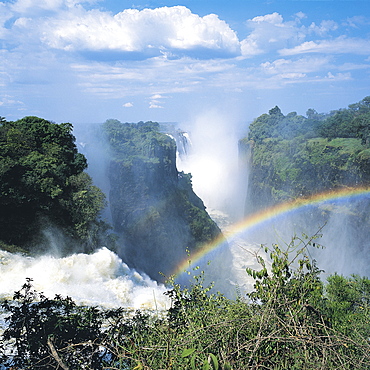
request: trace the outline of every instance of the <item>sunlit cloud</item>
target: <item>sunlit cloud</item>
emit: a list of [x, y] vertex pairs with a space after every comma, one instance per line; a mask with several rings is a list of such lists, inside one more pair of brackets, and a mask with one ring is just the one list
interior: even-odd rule
[[95, 0], [17, 0], [11, 5], [11, 9], [19, 13], [36, 14], [43, 10], [54, 11], [65, 8], [72, 8], [79, 4], [88, 3], [95, 3]]
[[[149, 92], [150, 96], [150, 100], [157, 100], [161, 101], [174, 93], [189, 93], [205, 89], [210, 86], [215, 86], [215, 80], [223, 80], [226, 72], [232, 71], [236, 68], [235, 63], [228, 60], [211, 60], [207, 61], [184, 58], [173, 60], [168, 60], [163, 56], [140, 61], [117, 62], [112, 65], [103, 63], [91, 62], [81, 63], [72, 65], [73, 70], [76, 74], [76, 79], [79, 85], [84, 91], [106, 97], [110, 94], [112, 98], [122, 98]], [[224, 83], [227, 85], [233, 84], [227, 77]], [[149, 82], [155, 82], [152, 87]], [[154, 105], [162, 105], [163, 103]]]
[[370, 40], [354, 38], [349, 38], [345, 36], [341, 36], [333, 40], [308, 41], [301, 44], [293, 48], [285, 48], [279, 51], [280, 55], [287, 56], [308, 53], [338, 54], [345, 54], [347, 53], [363, 55], [368, 55], [370, 52]]
[[350, 80], [352, 79], [351, 74], [352, 73], [338, 73], [334, 74], [330, 72], [329, 71], [325, 78], [331, 81], [339, 81]]
[[247, 27], [252, 30], [248, 37], [241, 41], [242, 56], [249, 57], [265, 53], [283, 48], [289, 45], [300, 45], [309, 35], [314, 34], [324, 36], [338, 28], [338, 24], [331, 20], [324, 20], [318, 25], [313, 22], [308, 26], [302, 25], [301, 21], [307, 17], [303, 12], [296, 13], [294, 21], [285, 21], [280, 13], [274, 13], [255, 17], [247, 22]]
[[24, 103], [21, 101], [14, 99], [15, 98], [9, 95], [5, 95], [7, 96], [2, 97], [0, 101], [0, 106], [5, 108], [6, 107], [14, 107], [18, 109], [22, 109], [24, 107]]
[[285, 74], [280, 74], [280, 77], [283, 79], [300, 79], [306, 77], [306, 74], [304, 73], [283, 73]]
[[163, 106], [159, 105], [155, 102], [150, 102], [149, 104], [149, 108], [152, 109], [159, 109], [164, 108]]
[[[337, 69], [341, 71], [353, 71], [357, 70], [370, 69], [370, 64], [366, 63], [358, 64], [359, 63], [343, 63], [343, 64], [338, 66]], [[367, 58], [367, 61], [370, 61], [370, 58]], [[366, 62], [366, 58], [365, 61]]]
[[352, 27], [357, 29], [361, 26], [370, 24], [370, 17], [367, 17], [363, 15], [358, 15], [360, 16], [355, 16], [347, 18], [347, 19], [344, 23], [344, 25]]
[[334, 31], [338, 29], [338, 24], [335, 22], [331, 20], [324, 20], [318, 25], [317, 25], [313, 22], [306, 30], [310, 33], [314, 33], [318, 35], [323, 36], [327, 35], [330, 31]]
[[31, 18], [25, 19], [17, 24], [18, 27], [29, 28], [39, 28], [39, 38], [49, 47], [66, 51], [79, 51], [129, 53], [142, 53], [146, 56], [160, 55], [167, 52], [173, 53], [193, 51], [199, 54], [201, 50], [212, 51], [212, 55], [240, 55], [240, 44], [236, 34], [227, 23], [219, 19], [217, 15], [211, 14], [201, 17], [193, 13], [187, 8], [183, 6], [175, 6], [144, 10], [128, 9], [114, 15], [95, 9], [87, 11], [79, 7], [67, 12], [60, 12], [57, 17], [36, 20]]
[[159, 94], [153, 94], [155, 95], [151, 96], [151, 99], [161, 99], [163, 96]]
[[272, 62], [266, 62], [261, 64], [262, 69], [269, 74], [292, 73], [308, 73], [313, 72], [320, 71], [326, 68], [330, 65], [330, 58], [328, 57], [315, 58], [309, 57], [311, 58], [301, 58], [297, 60], [285, 59], [278, 59]]
[[283, 18], [279, 13], [275, 12], [275, 13], [255, 17], [252, 19], [247, 21], [247, 27], [252, 30], [248, 37], [241, 41], [241, 45], [242, 55], [248, 57], [265, 53], [273, 49], [281, 48], [290, 43], [298, 43], [304, 40], [307, 32], [300, 24], [300, 20], [303, 16], [303, 13], [293, 21], [284, 22]]
[[12, 13], [6, 5], [5, 3], [0, 2], [0, 39], [5, 38], [7, 34], [8, 33], [9, 33], [8, 29], [4, 27], [6, 21], [12, 17]]
[[[120, 113], [124, 107], [126, 116], [148, 114], [163, 115], [171, 109], [177, 114], [177, 108], [190, 109], [183, 101], [197, 95], [195, 103], [199, 105], [221, 99], [217, 104], [224, 106], [223, 98], [238, 100], [257, 99], [255, 91], [279, 89], [283, 92], [285, 87], [317, 83], [321, 85], [334, 86], [347, 81], [355, 80], [369, 68], [370, 43], [367, 37], [369, 20], [365, 15], [328, 19], [295, 9], [290, 16], [277, 11], [244, 19], [240, 16], [228, 23], [216, 14], [200, 15], [184, 6], [164, 6], [149, 9], [143, 5], [116, 12], [104, 10], [108, 2], [72, 0], [15, 0], [4, 2], [0, 1], [0, 88], [5, 92], [0, 99], [3, 112], [21, 109], [37, 106], [31, 113], [62, 104], [69, 105], [72, 100], [90, 103], [82, 115], [95, 105], [114, 105]], [[72, 110], [60, 108], [63, 114]]]

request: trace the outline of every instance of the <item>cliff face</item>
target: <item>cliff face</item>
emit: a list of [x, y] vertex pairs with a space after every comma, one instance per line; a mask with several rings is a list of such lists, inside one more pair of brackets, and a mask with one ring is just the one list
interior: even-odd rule
[[[319, 260], [325, 271], [329, 273], [338, 272], [345, 274], [369, 274], [370, 200], [368, 193], [370, 189], [370, 153], [368, 137], [370, 130], [370, 105], [356, 107], [325, 116], [310, 112], [307, 118], [291, 113], [285, 116], [276, 108], [254, 120], [250, 127], [249, 135], [240, 141], [241, 154], [251, 151], [248, 169], [249, 178], [245, 214], [247, 216], [281, 203], [299, 198], [305, 198], [306, 207], [299, 207], [279, 214], [251, 232], [250, 238], [267, 244], [275, 243], [279, 240], [286, 242], [295, 236], [322, 234], [318, 241], [325, 249], [312, 250], [312, 257]], [[329, 193], [323, 197], [328, 202], [311, 203], [309, 198], [318, 193]], [[361, 194], [356, 197], [348, 197], [344, 194], [358, 187], [367, 188], [368, 191], [359, 190]], [[335, 196], [335, 191], [342, 191], [343, 197]]]
[[366, 97], [359, 102], [349, 105], [347, 109], [339, 109], [328, 114], [318, 113], [313, 109], [309, 109], [306, 113], [307, 117], [301, 116], [294, 111], [285, 116], [277, 106], [254, 120], [250, 125], [248, 136], [241, 141], [241, 147], [252, 147], [252, 158], [250, 162], [249, 197], [245, 212], [250, 213], [262, 208], [284, 201], [325, 191], [346, 187], [370, 186], [370, 97]]
[[109, 200], [112, 216], [114, 230], [120, 235], [122, 243], [120, 254], [130, 266], [146, 273], [155, 280], [164, 280], [163, 274], [167, 276], [171, 273], [176, 265], [187, 258], [187, 254], [213, 239], [221, 232], [206, 212], [203, 202], [192, 190], [190, 175], [178, 172], [176, 166], [176, 146], [174, 140], [158, 131], [158, 126], [154, 123], [124, 124], [114, 121], [105, 125], [115, 158], [111, 161], [109, 171], [110, 189]]
[[331, 140], [320, 138], [284, 140], [270, 138], [258, 143], [245, 140], [242, 145], [252, 147], [248, 193], [249, 195], [245, 210], [250, 213], [275, 204], [304, 196], [309, 196], [317, 193], [346, 187], [365, 186], [370, 185], [370, 154], [369, 149], [362, 145], [360, 139], [350, 138], [338, 138]]

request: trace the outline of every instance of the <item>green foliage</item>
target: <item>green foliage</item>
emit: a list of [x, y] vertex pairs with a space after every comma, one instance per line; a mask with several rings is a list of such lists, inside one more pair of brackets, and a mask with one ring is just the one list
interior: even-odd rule
[[[53, 300], [49, 300], [33, 290], [29, 279], [20, 292], [15, 293], [15, 302], [6, 302], [2, 305], [10, 314], [2, 345], [3, 363], [20, 368], [65, 369], [92, 369], [193, 370], [204, 369], [215, 370], [248, 369], [364, 370], [370, 367], [369, 321], [370, 279], [357, 277], [346, 278], [336, 275], [329, 278], [326, 287], [319, 278], [320, 271], [310, 258], [308, 248], [317, 246], [315, 237], [294, 238], [285, 248], [275, 245], [264, 250], [269, 254], [266, 260], [256, 255], [261, 266], [259, 271], [247, 269], [247, 273], [255, 278], [255, 290], [249, 294], [249, 299], [228, 300], [220, 294], [212, 292], [213, 285], [204, 286], [204, 272], [192, 276], [194, 282], [188, 287], [182, 287], [172, 279], [168, 282], [172, 287], [167, 293], [172, 302], [169, 310], [162, 312], [132, 312], [122, 308], [106, 311], [76, 306], [71, 299], [58, 296]], [[8, 352], [12, 347], [12, 357]]]
[[215, 239], [221, 231], [205, 211], [205, 207], [198, 197], [193, 193], [191, 179], [191, 175], [180, 172], [178, 180], [178, 190], [174, 198], [174, 202], [178, 204], [181, 213], [184, 217], [190, 229], [190, 233], [195, 241], [195, 247], [200, 248]]
[[341, 109], [332, 113], [330, 117], [323, 121], [319, 128], [318, 132], [320, 136], [329, 138], [330, 139], [337, 137], [348, 138], [361, 138], [363, 144], [369, 145], [370, 121], [370, 98], [369, 96], [357, 103], [349, 105], [349, 109]]
[[3, 359], [3, 365], [18, 368], [47, 369], [55, 369], [59, 366], [65, 369], [81, 369], [85, 368], [94, 369], [101, 369], [102, 355], [99, 351], [98, 339], [101, 335], [102, 316], [95, 307], [78, 307], [71, 299], [58, 296], [51, 300], [36, 292], [31, 285], [32, 279], [27, 279], [21, 290], [15, 293], [13, 302], [6, 301], [1, 306], [11, 314], [7, 317], [8, 325], [3, 335], [4, 342], [9, 344], [11, 351], [11, 356]]
[[[268, 172], [267, 178], [264, 180], [274, 188], [284, 190], [289, 194], [290, 198], [294, 198], [304, 195], [309, 195], [321, 191], [346, 185], [351, 186], [366, 181], [367, 175], [363, 173], [362, 168], [364, 166], [363, 161], [360, 156], [363, 149], [358, 139], [335, 139], [329, 142], [327, 139], [318, 139], [282, 141], [278, 141], [271, 143], [266, 139], [256, 150], [254, 158], [254, 165]], [[264, 157], [264, 162], [259, 159]]]
[[[262, 257], [258, 257], [258, 261], [263, 268], [258, 272], [247, 268], [247, 273], [256, 280], [255, 287], [255, 291], [249, 294], [249, 297], [256, 302], [268, 303], [272, 301], [276, 302], [280, 307], [284, 301], [288, 303], [291, 309], [294, 305], [309, 304], [316, 306], [315, 297], [322, 297], [322, 283], [319, 277], [320, 271], [316, 266], [316, 262], [310, 260], [307, 254], [307, 247], [313, 245], [318, 246], [314, 241], [318, 235], [308, 240], [300, 238], [294, 237], [285, 250], [281, 249], [278, 244], [273, 245], [270, 251], [266, 246], [264, 249], [269, 255], [271, 262], [269, 269]], [[298, 259], [289, 259], [294, 251]], [[285, 314], [284, 308], [282, 313]]]
[[326, 287], [328, 315], [334, 328], [336, 328], [347, 335], [357, 336], [370, 338], [370, 323], [369, 319], [370, 311], [370, 279], [354, 275], [350, 277], [346, 277], [335, 274], [329, 277]]
[[77, 151], [71, 123], [56, 124], [37, 117], [26, 117], [15, 122], [2, 122], [0, 130], [0, 222], [2, 226], [0, 233], [0, 240], [7, 244], [13, 244], [28, 249], [34, 244], [42, 244], [46, 242], [42, 233], [43, 229], [49, 226], [58, 227], [73, 240], [79, 240], [88, 248], [92, 247], [88, 237], [92, 229], [97, 228], [99, 224], [97, 218], [104, 205], [104, 195], [100, 190], [92, 185], [91, 179], [84, 171], [87, 166], [85, 157]]
[[280, 108], [276, 106], [270, 110], [268, 114], [264, 114], [254, 120], [250, 125], [248, 138], [258, 143], [267, 138], [290, 139], [301, 136], [307, 138], [318, 137], [324, 137], [330, 139], [338, 137], [345, 138], [361, 138], [363, 143], [368, 145], [370, 129], [370, 97], [366, 97], [361, 101], [351, 105], [346, 109], [341, 109], [333, 111], [328, 114], [318, 113], [313, 109], [308, 109], [306, 114], [307, 118], [299, 115], [295, 112], [290, 113], [285, 116], [281, 112]]
[[[113, 119], [109, 119], [104, 123], [103, 127], [107, 135], [112, 149], [116, 158], [130, 164], [136, 158], [155, 163], [158, 163], [158, 149], [167, 150], [175, 148], [175, 143], [171, 138], [159, 132], [159, 124], [153, 121], [133, 123], [121, 123], [120, 121]], [[165, 159], [170, 161], [170, 158]]]
[[313, 135], [314, 126], [313, 121], [299, 115], [295, 112], [291, 112], [286, 116], [283, 115], [279, 107], [276, 106], [268, 112], [270, 114], [264, 114], [257, 118], [250, 124], [249, 129], [248, 139], [260, 144], [264, 139], [268, 138], [291, 139], [295, 137], [302, 136], [309, 137]]
[[290, 113], [285, 117], [277, 107], [270, 110], [269, 114], [263, 114], [251, 123], [248, 138], [244, 138], [241, 142], [241, 146], [252, 145], [252, 165], [251, 178], [249, 182], [252, 203], [248, 205], [249, 211], [255, 211], [263, 207], [304, 196], [308, 196], [321, 191], [331, 190], [345, 186], [366, 186], [370, 184], [370, 176], [369, 167], [370, 159], [368, 146], [369, 142], [370, 96], [358, 103], [350, 105], [348, 109], [343, 109], [332, 112], [327, 115], [319, 114], [312, 109], [307, 111], [307, 118]]

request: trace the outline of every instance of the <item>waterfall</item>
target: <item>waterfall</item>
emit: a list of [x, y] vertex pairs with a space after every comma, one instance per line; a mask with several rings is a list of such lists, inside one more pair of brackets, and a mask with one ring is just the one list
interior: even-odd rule
[[175, 141], [177, 150], [176, 155], [176, 162], [177, 168], [181, 171], [182, 166], [182, 162], [186, 160], [191, 152], [192, 144], [191, 138], [189, 133], [177, 127], [177, 124], [168, 124], [164, 125], [162, 124], [161, 128], [164, 133], [170, 137]]
[[[214, 281], [216, 290], [220, 291], [230, 298], [242, 295], [252, 290], [254, 281], [245, 272], [246, 267], [260, 269], [255, 255], [264, 255], [261, 251], [261, 245], [270, 245], [275, 242], [283, 245], [290, 242], [292, 236], [317, 232], [319, 225], [307, 230], [308, 220], [310, 213], [288, 213], [273, 219], [266, 218], [255, 227], [245, 230], [239, 225], [246, 212], [248, 181], [251, 158], [251, 147], [247, 144], [239, 142], [238, 137], [230, 130], [227, 120], [207, 116], [198, 118], [192, 126], [180, 130], [179, 125], [169, 124], [162, 125], [162, 131], [175, 140], [177, 147], [177, 170], [191, 173], [194, 192], [202, 198], [210, 215], [221, 229], [228, 241], [227, 245], [215, 245], [207, 254], [192, 262], [193, 266], [198, 265], [205, 271], [206, 283]], [[154, 309], [165, 309], [169, 307], [169, 302], [164, 294], [166, 287], [151, 279], [146, 275], [129, 268], [119, 256], [106, 248], [102, 247], [91, 255], [77, 254], [62, 258], [50, 255], [31, 257], [0, 251], [0, 299], [11, 299], [15, 291], [19, 290], [27, 278], [32, 278], [36, 289], [51, 298], [56, 294], [70, 297], [80, 304], [95, 305], [107, 307], [120, 307]], [[318, 251], [315, 256], [319, 261], [319, 267], [330, 273], [336, 272], [348, 275], [355, 273], [369, 275], [367, 250], [368, 240], [365, 233], [356, 235], [356, 231], [346, 215], [329, 218], [323, 237], [320, 241], [327, 249]], [[95, 183], [108, 195], [110, 188], [106, 170], [109, 159], [109, 148], [97, 134], [97, 125], [75, 127], [79, 151], [86, 155], [89, 164], [88, 171]], [[354, 253], [348, 246], [353, 245], [355, 240], [362, 248]], [[186, 283], [187, 274], [180, 274], [177, 281]], [[109, 203], [103, 217], [110, 222]], [[363, 203], [358, 200], [358, 208]]]
[[[253, 289], [254, 280], [247, 275], [246, 268], [260, 269], [256, 255], [264, 255], [258, 243], [252, 243], [248, 241], [241, 235], [234, 235], [233, 229], [234, 225], [243, 219], [248, 183], [248, 178], [251, 155], [251, 147], [238, 146], [238, 134], [232, 130], [233, 123], [219, 115], [215, 116], [211, 114], [196, 118], [195, 124], [190, 125], [189, 131], [183, 131], [182, 135], [186, 140], [179, 138], [174, 140], [181, 145], [184, 141], [187, 145], [186, 150], [178, 159], [177, 166], [180, 171], [191, 173], [194, 190], [203, 200], [210, 215], [220, 228], [226, 237], [228, 243], [212, 246], [210, 252], [195, 261], [191, 261], [193, 267], [199, 266], [205, 273], [205, 283], [214, 283], [217, 291], [232, 299], [240, 295], [244, 296]], [[187, 278], [186, 272], [179, 277], [180, 282], [185, 283]]]

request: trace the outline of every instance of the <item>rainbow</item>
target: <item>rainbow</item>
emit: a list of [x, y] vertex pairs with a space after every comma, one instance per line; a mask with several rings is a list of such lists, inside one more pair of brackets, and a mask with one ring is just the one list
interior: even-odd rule
[[332, 201], [345, 200], [353, 199], [357, 197], [366, 196], [366, 195], [370, 196], [370, 187], [348, 187], [336, 190], [328, 191], [311, 195], [313, 196], [299, 198], [295, 200], [278, 204], [274, 206], [251, 215], [247, 217], [243, 220], [231, 226], [227, 233], [227, 238], [223, 235], [221, 235], [208, 244], [204, 245], [200, 250], [192, 254], [178, 265], [174, 271], [174, 275], [177, 276], [181, 274], [190, 267], [197, 263], [201, 259], [211, 252], [222, 246], [227, 240], [251, 229], [267, 221], [270, 221], [277, 217], [292, 211], [304, 208], [304, 207], [317, 205]]

